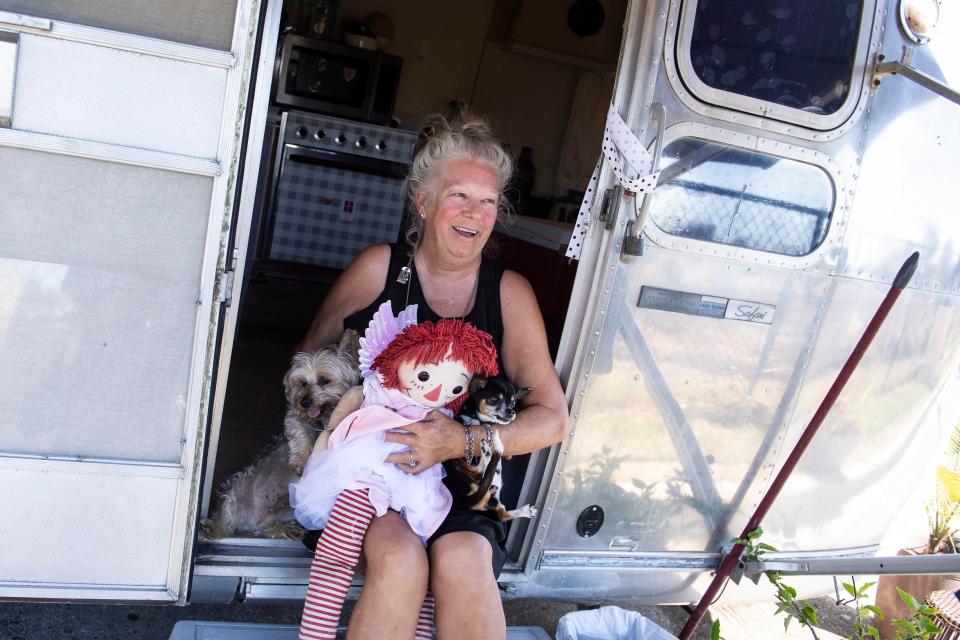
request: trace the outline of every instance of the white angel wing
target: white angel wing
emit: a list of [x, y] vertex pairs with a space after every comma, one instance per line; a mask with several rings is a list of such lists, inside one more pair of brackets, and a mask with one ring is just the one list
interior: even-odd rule
[[374, 374], [370, 367], [376, 358], [397, 335], [406, 327], [417, 323], [417, 305], [410, 305], [396, 317], [393, 316], [391, 302], [388, 300], [383, 303], [373, 315], [372, 319], [360, 341], [359, 361], [361, 376], [365, 378]]
[[418, 323], [417, 314], [418, 309], [417, 304], [409, 305], [409, 306], [398, 314], [397, 319], [398, 326], [397, 329], [397, 333], [402, 332], [407, 327]]

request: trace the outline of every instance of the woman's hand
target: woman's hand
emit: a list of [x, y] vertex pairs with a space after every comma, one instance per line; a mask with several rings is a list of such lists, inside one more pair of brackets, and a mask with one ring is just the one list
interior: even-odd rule
[[409, 433], [389, 432], [385, 434], [385, 441], [405, 445], [410, 448], [410, 452], [399, 452], [391, 454], [386, 458], [386, 462], [395, 463], [401, 470], [411, 473], [416, 473], [444, 461], [462, 456], [464, 444], [464, 428], [460, 423], [447, 417], [437, 410], [433, 410], [420, 421], [403, 427]]

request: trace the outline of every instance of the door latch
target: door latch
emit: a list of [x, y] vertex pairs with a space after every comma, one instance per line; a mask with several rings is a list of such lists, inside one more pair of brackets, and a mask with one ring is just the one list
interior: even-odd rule
[[613, 220], [616, 212], [619, 206], [621, 194], [621, 189], [620, 185], [615, 185], [605, 191], [600, 210], [598, 220], [603, 223], [605, 230], [611, 230], [613, 225]]

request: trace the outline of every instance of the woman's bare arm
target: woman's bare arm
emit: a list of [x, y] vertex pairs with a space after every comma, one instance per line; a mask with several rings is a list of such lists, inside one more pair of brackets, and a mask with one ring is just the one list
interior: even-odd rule
[[550, 356], [544, 324], [533, 290], [526, 278], [512, 271], [505, 271], [501, 283], [501, 302], [504, 330], [501, 348], [505, 376], [517, 387], [532, 387], [533, 391], [520, 402], [522, 406], [515, 421], [500, 428], [500, 436], [503, 441], [506, 455], [519, 455], [552, 445], [564, 439], [568, 432], [568, 411], [565, 396]]
[[371, 304], [383, 290], [390, 257], [390, 247], [386, 245], [373, 245], [363, 250], [351, 263], [339, 277], [323, 301], [313, 320], [307, 333], [297, 346], [296, 351], [312, 351], [336, 341], [344, 331], [343, 323], [345, 318]]

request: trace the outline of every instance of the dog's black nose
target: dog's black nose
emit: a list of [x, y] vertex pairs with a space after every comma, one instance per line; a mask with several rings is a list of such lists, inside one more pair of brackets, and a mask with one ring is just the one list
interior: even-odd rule
[[303, 408], [309, 408], [313, 403], [310, 397], [305, 397], [301, 399], [300, 404]]

